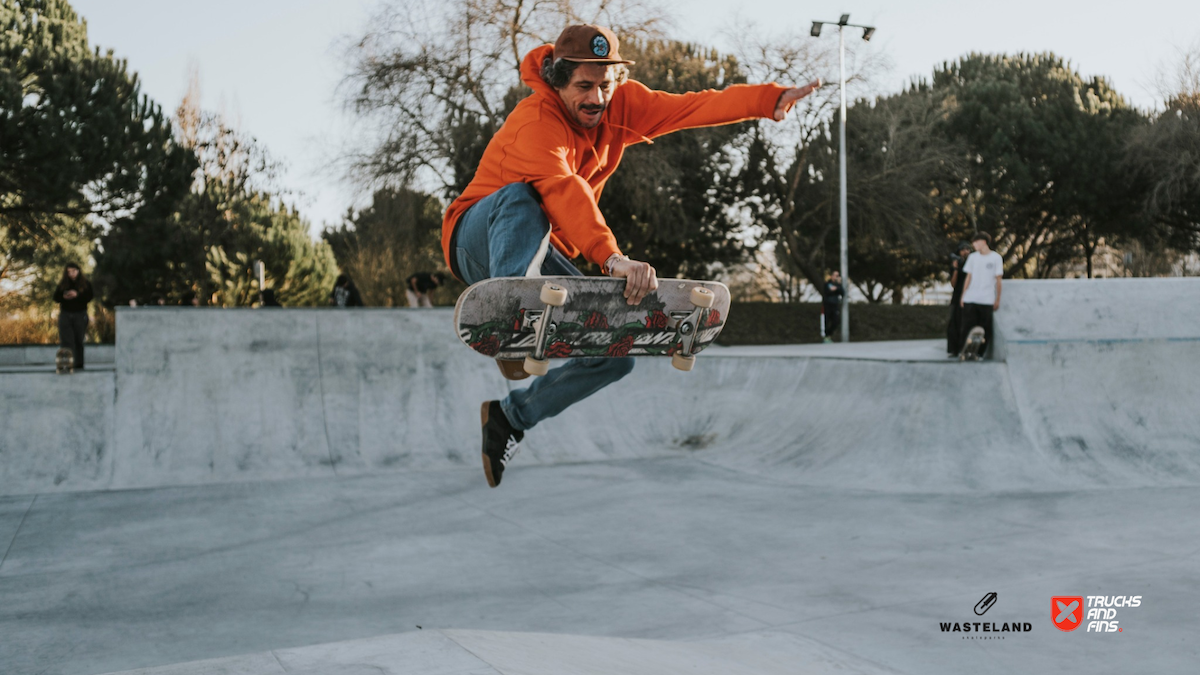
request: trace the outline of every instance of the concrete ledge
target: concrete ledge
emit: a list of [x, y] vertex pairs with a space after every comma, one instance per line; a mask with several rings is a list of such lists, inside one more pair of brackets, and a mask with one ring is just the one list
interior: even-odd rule
[[1200, 298], [1200, 278], [1128, 278], [1120, 279], [1006, 280], [1003, 285], [1002, 306], [995, 316], [997, 358], [1006, 358], [1006, 342], [1015, 341], [1029, 343], [1044, 342], [1124, 340], [1129, 341], [1200, 337], [1200, 313], [1187, 305], [1187, 298]]
[[957, 363], [946, 356], [946, 339], [896, 341], [776, 345], [712, 346], [702, 353], [699, 358], [726, 357], [751, 358], [762, 357], [780, 357], [826, 359], [839, 359], [900, 362], [932, 362]]
[[[58, 349], [58, 345], [0, 345], [0, 367], [34, 366], [53, 365], [55, 361], [55, 355]], [[85, 360], [87, 364], [105, 364], [110, 365], [115, 362], [115, 345], [107, 344], [89, 344], [84, 346]]]

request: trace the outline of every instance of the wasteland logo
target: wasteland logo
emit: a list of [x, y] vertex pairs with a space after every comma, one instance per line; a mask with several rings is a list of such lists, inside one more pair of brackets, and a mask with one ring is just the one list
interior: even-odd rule
[[987, 612], [995, 603], [997, 599], [997, 594], [994, 592], [989, 592], [976, 605], [974, 609], [975, 614], [981, 616]]
[[[1028, 622], [939, 622], [941, 632], [955, 632], [969, 634], [960, 636], [964, 639], [976, 639], [999, 640], [1005, 639], [1008, 633], [1026, 633], [1032, 631], [1032, 624]], [[976, 615], [981, 616], [997, 604], [997, 593], [989, 592], [976, 604], [973, 611]]]

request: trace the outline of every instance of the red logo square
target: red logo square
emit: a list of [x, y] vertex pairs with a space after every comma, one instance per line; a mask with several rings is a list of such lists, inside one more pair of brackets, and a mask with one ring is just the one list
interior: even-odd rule
[[1053, 596], [1051, 604], [1051, 617], [1055, 627], [1062, 631], [1069, 632], [1078, 628], [1083, 620], [1084, 608], [1084, 598], [1080, 596]]

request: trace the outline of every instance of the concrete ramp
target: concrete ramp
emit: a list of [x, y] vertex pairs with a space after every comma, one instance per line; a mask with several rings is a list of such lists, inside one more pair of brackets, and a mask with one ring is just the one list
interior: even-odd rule
[[781, 634], [751, 635], [727, 638], [717, 643], [660, 641], [536, 633], [450, 630], [431, 630], [402, 634], [122, 672], [108, 675], [509, 675], [658, 675], [673, 673], [700, 675], [882, 675], [893, 672], [841, 651], [801, 637]]
[[[964, 364], [936, 358], [936, 346], [888, 343], [815, 346], [709, 349], [689, 375], [674, 371], [665, 359], [642, 359], [632, 375], [529, 433], [519, 465], [683, 456], [798, 483], [890, 491], [1058, 490], [1101, 486], [1187, 485], [1200, 478], [1200, 279], [1146, 280], [1005, 282], [1004, 305], [996, 316], [998, 361]], [[509, 391], [492, 362], [462, 347], [452, 332], [450, 310], [244, 310], [155, 308], [119, 310], [115, 372], [85, 372], [65, 379], [37, 373], [1, 373], [0, 495], [355, 475], [478, 465], [478, 405]]]
[[148, 486], [170, 481], [184, 483], [343, 475], [382, 469], [415, 469], [461, 465], [478, 440], [461, 403], [505, 394], [491, 363], [452, 351], [454, 337], [444, 312], [299, 310], [184, 310], [118, 312], [120, 339], [117, 355], [120, 398], [117, 408], [116, 460], [112, 480], [114, 486]]
[[1031, 443], [1025, 434], [1005, 366], [996, 363], [968, 364], [970, 378], [958, 363], [902, 363], [821, 359], [730, 359], [705, 364], [706, 388], [689, 407], [696, 419], [672, 442], [677, 446], [707, 448], [698, 455], [709, 461], [801, 483], [876, 490], [955, 491], [1030, 489], [1078, 486], [1078, 482]]
[[1164, 485], [1193, 484], [1200, 479], [1200, 333], [1200, 279], [1176, 278], [1164, 279], [1006, 281], [1003, 295], [1004, 307], [995, 317], [1001, 356], [1005, 358], [1022, 420], [1033, 442], [1086, 483], [1102, 485]]

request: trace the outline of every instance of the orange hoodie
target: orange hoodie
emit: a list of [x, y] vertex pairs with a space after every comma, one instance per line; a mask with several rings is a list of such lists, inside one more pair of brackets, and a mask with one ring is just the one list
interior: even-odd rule
[[588, 130], [575, 123], [558, 94], [540, 75], [543, 61], [553, 54], [552, 44], [533, 49], [521, 62], [521, 80], [535, 92], [519, 103], [489, 143], [472, 181], [446, 212], [443, 223], [443, 250], [449, 265], [451, 235], [461, 215], [477, 202], [507, 185], [520, 182], [528, 183], [541, 195], [543, 208], [551, 225], [551, 243], [570, 259], [582, 253], [586, 259], [601, 266], [619, 248], [597, 205], [606, 180], [617, 167], [626, 147], [681, 129], [720, 125], [761, 117], [772, 118], [779, 97], [786, 88], [778, 85], [733, 85], [725, 89], [676, 94], [652, 90], [632, 79], [616, 89], [599, 125]]

